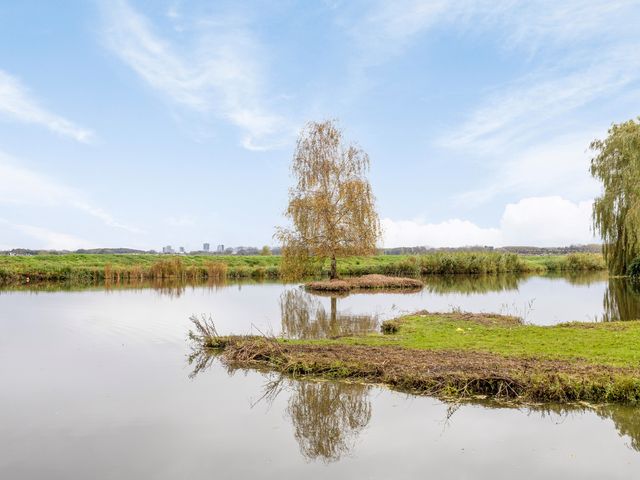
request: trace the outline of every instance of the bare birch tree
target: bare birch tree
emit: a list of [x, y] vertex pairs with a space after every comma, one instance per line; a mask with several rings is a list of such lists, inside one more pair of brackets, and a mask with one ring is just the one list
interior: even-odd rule
[[309, 260], [330, 261], [330, 279], [337, 279], [337, 259], [348, 255], [367, 255], [375, 253], [377, 242], [381, 234], [380, 223], [375, 207], [375, 198], [366, 175], [369, 168], [369, 156], [357, 146], [344, 144], [342, 133], [334, 121], [308, 122], [298, 138], [291, 169], [296, 183], [289, 191], [289, 204], [285, 214], [291, 220], [292, 228], [279, 228], [276, 235], [283, 247], [283, 272], [286, 277], [298, 276], [303, 273]]

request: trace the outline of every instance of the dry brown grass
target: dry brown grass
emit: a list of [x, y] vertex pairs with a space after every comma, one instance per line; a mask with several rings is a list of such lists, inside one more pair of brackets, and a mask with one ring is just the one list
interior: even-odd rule
[[394, 277], [377, 274], [372, 274], [359, 277], [348, 278], [344, 279], [308, 282], [305, 286], [308, 290], [323, 292], [348, 292], [354, 290], [361, 290], [372, 289], [377, 290], [381, 289], [388, 290], [418, 290], [423, 288], [423, 282], [417, 279], [400, 277]]
[[227, 339], [221, 355], [223, 362], [230, 366], [244, 368], [268, 368], [296, 376], [321, 376], [327, 378], [346, 378], [385, 384], [405, 391], [442, 397], [469, 398], [481, 396], [502, 400], [535, 402], [544, 401], [560, 402], [581, 401], [620, 401], [616, 396], [615, 389], [625, 387], [627, 379], [638, 374], [636, 369], [591, 364], [578, 360], [559, 360], [524, 357], [509, 357], [485, 352], [447, 350], [416, 350], [390, 346], [367, 346], [336, 344], [281, 343], [258, 337], [237, 337]]
[[218, 261], [211, 261], [206, 263], [207, 275], [209, 279], [224, 279], [227, 275], [228, 267], [226, 263]]

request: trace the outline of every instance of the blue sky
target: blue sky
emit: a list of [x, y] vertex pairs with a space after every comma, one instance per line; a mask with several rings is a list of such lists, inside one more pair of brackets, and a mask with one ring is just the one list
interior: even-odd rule
[[560, 245], [593, 241], [589, 209], [600, 188], [588, 175], [589, 141], [605, 135], [609, 124], [637, 117], [640, 97], [640, 2], [587, 0], [507, 2], [448, 0], [258, 2], [162, 0], [58, 1], [26, 0], [0, 3], [0, 248], [160, 247], [167, 244], [196, 249], [203, 243], [237, 245], [271, 245], [274, 226], [282, 224], [290, 179], [288, 170], [297, 133], [306, 121], [338, 118], [346, 136], [368, 151], [372, 164], [370, 175], [385, 233], [384, 245]]

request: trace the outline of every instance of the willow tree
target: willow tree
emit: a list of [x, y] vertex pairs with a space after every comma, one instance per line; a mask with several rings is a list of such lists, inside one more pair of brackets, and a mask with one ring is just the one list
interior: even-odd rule
[[375, 207], [375, 199], [366, 175], [369, 168], [369, 157], [363, 150], [353, 145], [345, 145], [341, 131], [333, 121], [307, 123], [298, 139], [291, 169], [296, 184], [289, 190], [289, 203], [285, 215], [291, 220], [292, 228], [280, 228], [275, 235], [282, 243], [283, 260], [282, 265], [285, 276], [295, 276], [303, 273], [310, 259], [323, 262], [330, 260], [330, 279], [337, 279], [337, 259], [344, 256], [374, 254], [381, 231], [379, 220]]
[[602, 195], [595, 199], [593, 207], [593, 225], [603, 240], [603, 252], [611, 273], [624, 274], [632, 260], [640, 254], [640, 118], [639, 121], [630, 120], [620, 124], [615, 124], [610, 128], [606, 139], [593, 141], [589, 147], [597, 153], [592, 160], [590, 169], [592, 176], [603, 183]]

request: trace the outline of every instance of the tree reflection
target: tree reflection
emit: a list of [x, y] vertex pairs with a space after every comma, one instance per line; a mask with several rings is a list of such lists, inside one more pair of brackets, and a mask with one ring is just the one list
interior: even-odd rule
[[590, 407], [563, 406], [547, 407], [541, 407], [542, 413], [554, 413], [560, 415], [568, 415], [572, 413], [584, 413], [595, 412], [600, 418], [612, 421], [620, 437], [627, 437], [630, 441], [629, 446], [634, 450], [640, 452], [640, 412], [637, 407], [625, 405], [606, 404]]
[[293, 393], [289, 400], [287, 412], [292, 421], [295, 437], [299, 444], [302, 455], [309, 460], [321, 460], [328, 463], [336, 461], [352, 450], [359, 434], [369, 423], [371, 416], [371, 405], [368, 398], [369, 387], [365, 385], [333, 382], [294, 382]]
[[283, 292], [280, 298], [282, 329], [283, 335], [290, 338], [331, 338], [340, 336], [357, 335], [365, 334], [378, 328], [378, 316], [366, 315], [357, 315], [339, 314], [337, 310], [337, 296], [330, 297], [330, 309], [329, 313], [318, 299], [300, 289], [293, 289]]
[[625, 406], [613, 405], [605, 405], [597, 410], [599, 416], [603, 418], [608, 418], [612, 420], [620, 436], [627, 436], [630, 440], [630, 446], [636, 451], [640, 452], [640, 412], [637, 408]]
[[631, 280], [624, 278], [610, 278], [604, 296], [603, 303], [604, 311], [602, 321], [629, 320], [640, 319], [640, 282]]

